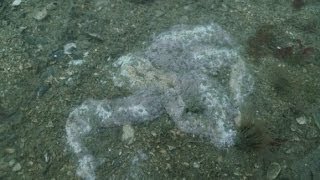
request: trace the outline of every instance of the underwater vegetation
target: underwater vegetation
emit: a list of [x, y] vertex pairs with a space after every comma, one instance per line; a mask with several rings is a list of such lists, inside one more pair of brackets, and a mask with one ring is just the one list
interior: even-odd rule
[[[290, 39], [287, 34], [282, 31], [280, 31], [278, 27], [274, 25], [266, 24], [262, 24], [264, 25], [259, 26], [256, 31], [254, 35], [248, 38], [247, 43], [247, 52], [252, 58], [257, 59], [267, 56], [271, 56], [286, 63], [295, 64], [316, 63], [316, 59], [315, 57], [319, 55], [319, 50], [305, 42], [301, 39]], [[314, 28], [318, 25], [314, 22], [310, 22], [302, 27], [298, 27], [303, 30], [310, 31], [307, 29], [311, 29], [311, 33], [314, 32]], [[306, 28], [306, 26], [310, 28]]]
[[250, 152], [267, 153], [274, 150], [287, 141], [281, 137], [271, 125], [269, 120], [265, 120], [256, 115], [256, 112], [252, 110], [257, 105], [249, 103], [241, 108], [242, 116], [241, 114], [241, 119], [237, 124], [237, 136], [235, 142], [235, 147], [241, 151]]
[[245, 151], [260, 150], [265, 148], [271, 143], [272, 139], [267, 133], [265, 128], [263, 127], [261, 122], [255, 122], [251, 120], [245, 119], [246, 120], [242, 120], [240, 126], [238, 130], [238, 135], [236, 145], [238, 148]]
[[272, 137], [266, 126], [263, 122], [255, 120], [247, 119], [248, 118], [241, 120], [241, 124], [238, 128], [238, 133], [236, 143], [236, 147], [240, 149], [241, 150], [250, 152], [251, 151], [262, 151], [267, 150], [272, 147], [279, 146], [286, 141], [278, 138], [276, 138]]
[[275, 36], [272, 30], [273, 30], [273, 26], [271, 25], [266, 24], [259, 27], [258, 28], [253, 36], [249, 37], [247, 42], [248, 46], [247, 51], [249, 55], [255, 58], [262, 57], [260, 56], [265, 56], [271, 53], [274, 46], [274, 43], [273, 43]]
[[302, 64], [308, 62], [308, 60], [312, 59], [315, 54], [316, 50], [314, 47], [304, 45], [300, 39], [298, 39], [290, 45], [282, 47], [278, 46], [274, 53], [274, 57], [275, 57], [278, 59], [283, 60], [290, 63], [298, 64]]

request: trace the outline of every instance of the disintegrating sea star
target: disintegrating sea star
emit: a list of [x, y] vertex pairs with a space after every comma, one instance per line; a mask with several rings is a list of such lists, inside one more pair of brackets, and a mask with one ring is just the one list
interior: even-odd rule
[[130, 53], [119, 58], [113, 65], [115, 69], [113, 79], [115, 86], [126, 88], [132, 91], [133, 95], [123, 98], [99, 100], [88, 100], [71, 112], [68, 118], [66, 126], [67, 140], [68, 144], [79, 160], [77, 174], [84, 179], [95, 179], [95, 169], [97, 165], [94, 157], [90, 154], [90, 150], [83, 145], [82, 140], [100, 127], [108, 127], [116, 125], [123, 125], [154, 120], [166, 113], [175, 123], [178, 128], [185, 132], [199, 135], [208, 139], [218, 148], [225, 148], [233, 145], [236, 134], [234, 122], [241, 114], [239, 108], [248, 94], [252, 91], [253, 81], [246, 69], [245, 63], [238, 54], [239, 47], [234, 43], [229, 34], [216, 24], [212, 24], [200, 26], [175, 26], [170, 30], [156, 36], [150, 46], [141, 52]]

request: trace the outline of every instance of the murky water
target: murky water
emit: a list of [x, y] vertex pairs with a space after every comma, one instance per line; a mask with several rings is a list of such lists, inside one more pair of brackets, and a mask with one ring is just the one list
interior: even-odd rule
[[0, 3], [0, 179], [203, 179], [320, 179], [320, 38], [320, 4], [317, 0], [269, 1], [257, 1], [161, 0], [73, 0], [63, 1], [9, 0]]

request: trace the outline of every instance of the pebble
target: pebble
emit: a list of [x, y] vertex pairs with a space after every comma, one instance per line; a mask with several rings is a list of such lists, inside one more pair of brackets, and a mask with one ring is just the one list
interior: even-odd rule
[[28, 164], [29, 166], [33, 166], [34, 162], [33, 161], [29, 161]]
[[259, 168], [262, 166], [257, 163], [255, 163], [254, 166], [254, 168], [258, 169]]
[[[81, 65], [86, 61], [80, 59], [78, 60], [71, 60], [68, 64], [68, 65], [72, 65], [76, 66]], [[95, 75], [95, 74], [94, 73], [94, 75]]]
[[64, 54], [69, 55], [73, 54], [72, 53], [72, 51], [74, 51], [77, 47], [75, 43], [68, 43], [64, 45]]
[[12, 4], [12, 6], [19, 6], [21, 4], [22, 0], [14, 0]]
[[240, 169], [237, 169], [232, 173], [236, 176], [242, 176], [242, 173], [238, 170]]
[[298, 124], [302, 125], [306, 124], [307, 120], [306, 117], [303, 116], [296, 119], [296, 120]]
[[151, 135], [154, 137], [158, 136], [157, 135], [157, 133], [153, 131], [151, 131]]
[[166, 169], [170, 169], [168, 170], [172, 169], [172, 167], [168, 162], [166, 165]]
[[281, 170], [281, 167], [278, 163], [274, 162], [272, 163], [271, 163], [267, 171], [267, 179], [270, 180], [276, 179], [279, 174]]
[[186, 162], [183, 162], [182, 165], [187, 166], [187, 167], [191, 165], [190, 164]]
[[8, 166], [13, 166], [15, 164], [15, 160], [13, 159], [11, 160], [10, 160], [8, 164], [10, 165]]
[[6, 147], [5, 152], [11, 154], [15, 152], [15, 149], [11, 148], [7, 148]]
[[127, 141], [129, 145], [130, 144], [133, 142], [134, 134], [134, 130], [132, 126], [130, 125], [124, 125], [122, 131], [123, 129], [122, 139], [123, 141]]
[[168, 145], [169, 146], [167, 146], [170, 151], [174, 150], [175, 148], [176, 150], [176, 147]]
[[21, 167], [20, 163], [17, 163], [13, 166], [12, 171], [17, 172], [15, 171], [20, 171], [22, 167]]
[[44, 8], [41, 10], [36, 12], [33, 17], [35, 17], [33, 18], [37, 20], [40, 21], [46, 18], [48, 14], [47, 10], [48, 9]]
[[47, 125], [46, 124], [46, 128], [53, 128], [54, 126], [52, 121], [49, 121]]
[[198, 162], [194, 162], [193, 165], [194, 168], [200, 168], [200, 163]]
[[162, 154], [166, 155], [167, 153], [168, 152], [164, 149], [160, 149], [159, 153], [160, 152]]
[[155, 13], [155, 17], [159, 17], [165, 14], [164, 13], [164, 12], [160, 10], [155, 10], [154, 13]]

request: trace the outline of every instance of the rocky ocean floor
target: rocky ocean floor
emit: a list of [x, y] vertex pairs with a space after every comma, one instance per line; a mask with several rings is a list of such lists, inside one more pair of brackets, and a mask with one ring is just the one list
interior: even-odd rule
[[[247, 1], [171, 0], [80, 0], [54, 1], [20, 0], [0, 1], [0, 179], [197, 179], [320, 179], [320, 18], [320, 4], [317, 0], [269, 1]], [[129, 104], [134, 104], [144, 98], [145, 107], [133, 108]], [[231, 137], [232, 141], [221, 141], [229, 132]], [[91, 106], [85, 107], [86, 102], [103, 102]], [[70, 146], [73, 136], [81, 140]], [[118, 109], [120, 113], [116, 115], [107, 114]], [[68, 122], [75, 125], [68, 132]], [[225, 146], [217, 145], [217, 142], [229, 143]], [[243, 62], [245, 69], [236, 65]], [[201, 29], [200, 33], [194, 33], [196, 28]], [[80, 122], [69, 119], [85, 119]], [[145, 111], [154, 113], [145, 116]], [[207, 91], [200, 87], [211, 87]]]

